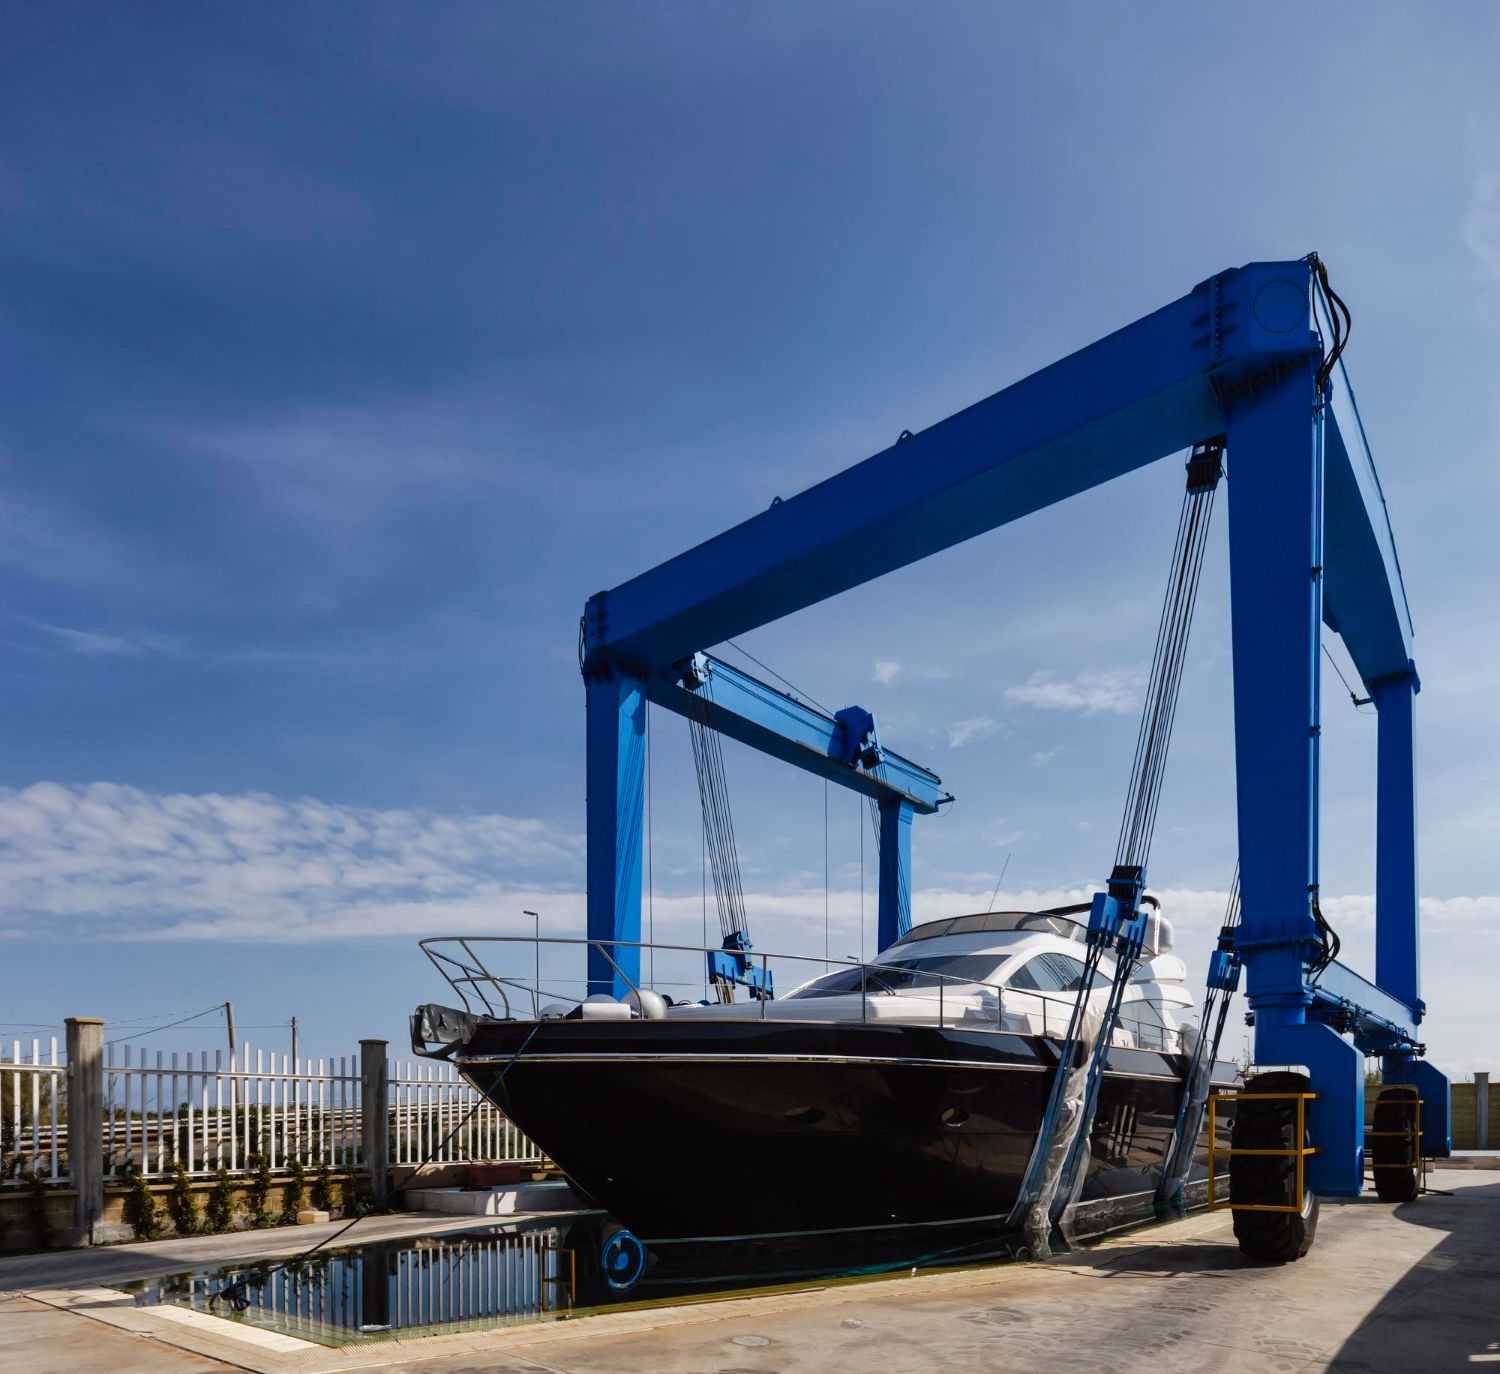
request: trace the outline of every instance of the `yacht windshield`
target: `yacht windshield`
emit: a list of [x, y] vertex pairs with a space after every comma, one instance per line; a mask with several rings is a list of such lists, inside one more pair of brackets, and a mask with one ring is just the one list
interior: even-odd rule
[[927, 988], [936, 989], [940, 983], [946, 983], [950, 990], [971, 983], [992, 982], [999, 961], [995, 955], [950, 956], [891, 958], [877, 967], [866, 966], [841, 968], [816, 978], [788, 994], [784, 1000], [841, 995], [860, 992], [875, 993], [895, 992]]
[[930, 921], [914, 928], [891, 946], [893, 950], [921, 940], [950, 935], [1011, 931], [1034, 931], [1055, 934], [1064, 938], [1083, 941], [1087, 927], [1076, 919], [1078, 911], [1086, 911], [1087, 907], [1049, 912], [988, 912]]

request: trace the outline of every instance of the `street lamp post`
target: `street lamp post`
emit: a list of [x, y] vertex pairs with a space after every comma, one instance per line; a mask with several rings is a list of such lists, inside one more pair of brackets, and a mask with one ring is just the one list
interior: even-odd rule
[[534, 923], [534, 939], [535, 973], [533, 993], [534, 1009], [534, 1019], [540, 1020], [540, 918], [537, 912], [529, 910], [523, 910], [523, 914], [533, 917]]

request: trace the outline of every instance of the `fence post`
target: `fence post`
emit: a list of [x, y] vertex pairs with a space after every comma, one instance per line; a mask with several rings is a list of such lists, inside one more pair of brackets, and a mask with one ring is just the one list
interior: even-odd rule
[[370, 1175], [370, 1189], [376, 1201], [383, 1199], [388, 1188], [389, 1136], [387, 1042], [381, 1039], [361, 1039], [361, 1139], [363, 1162]]
[[1489, 1149], [1488, 1128], [1489, 1102], [1489, 1072], [1475, 1072], [1476, 1120], [1476, 1128], [1475, 1149]]
[[103, 1019], [87, 1017], [66, 1018], [67, 1095], [68, 1099], [68, 1166], [71, 1183], [76, 1193], [73, 1244], [81, 1246], [91, 1245], [103, 1211]]

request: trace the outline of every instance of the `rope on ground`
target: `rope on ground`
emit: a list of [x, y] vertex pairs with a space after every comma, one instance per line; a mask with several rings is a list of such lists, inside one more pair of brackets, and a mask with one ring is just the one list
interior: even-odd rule
[[[425, 1169], [435, 1162], [447, 1147], [469, 1123], [497, 1088], [540, 1030], [543, 1021], [539, 1019], [533, 1025], [516, 1050], [498, 1072], [486, 1091], [476, 1094], [476, 1100], [465, 1115], [401, 1184], [391, 1186], [374, 1205], [372, 1211], [382, 1210], [417, 1179]], [[255, 1268], [249, 1273], [238, 1277], [209, 1295], [210, 1305], [224, 1299], [237, 1311], [245, 1311], [251, 1303], [247, 1289], [252, 1282], [261, 1282], [278, 1272], [299, 1266], [343, 1236], [370, 1213], [363, 1213], [352, 1218], [338, 1230], [294, 1258]]]

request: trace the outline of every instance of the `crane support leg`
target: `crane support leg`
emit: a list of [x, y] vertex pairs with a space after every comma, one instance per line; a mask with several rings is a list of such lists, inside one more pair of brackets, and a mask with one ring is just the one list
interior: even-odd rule
[[[1374, 680], [1370, 689], [1378, 711], [1376, 983], [1411, 1008], [1413, 1025], [1420, 1023], [1426, 1008], [1420, 997], [1419, 894], [1416, 854], [1415, 698], [1421, 687], [1415, 668]], [[1451, 1153], [1450, 1089], [1446, 1076], [1403, 1045], [1383, 1049], [1382, 1080], [1385, 1085], [1407, 1084], [1417, 1088], [1420, 1101], [1421, 1154], [1427, 1157], [1445, 1157]]]
[[912, 805], [903, 801], [889, 798], [879, 803], [880, 842], [878, 904], [878, 949], [884, 949], [911, 929], [910, 897]]
[[1417, 1088], [1419, 1101], [1420, 1153], [1425, 1158], [1443, 1158], [1451, 1155], [1451, 1097], [1449, 1080], [1435, 1065], [1405, 1049], [1389, 1051], [1382, 1056], [1382, 1085], [1408, 1084]]
[[[644, 742], [646, 699], [642, 682], [617, 672], [589, 677], [586, 687], [587, 785], [587, 930], [590, 941], [639, 941], [642, 888], [642, 834], [644, 803]], [[605, 951], [590, 944], [587, 957], [588, 991], [622, 997], [629, 991], [626, 980], [639, 984], [639, 948], [620, 944]]]
[[1322, 618], [1322, 459], [1313, 364], [1304, 358], [1230, 398], [1228, 439], [1237, 803], [1243, 911], [1234, 945], [1246, 964], [1246, 991], [1255, 1019], [1255, 1058], [1259, 1065], [1305, 1065], [1317, 1096], [1309, 1111], [1310, 1135], [1323, 1148], [1309, 1159], [1308, 1184], [1315, 1192], [1357, 1196], [1362, 1185], [1363, 1056], [1331, 1027], [1310, 1020], [1306, 969], [1322, 950], [1312, 906], [1317, 878], [1320, 629]]
[[1376, 945], [1375, 983], [1411, 1008], [1415, 1022], [1421, 1018], [1416, 839], [1415, 750], [1414, 718], [1415, 696], [1420, 687], [1415, 671], [1376, 680], [1371, 691], [1378, 711]]

